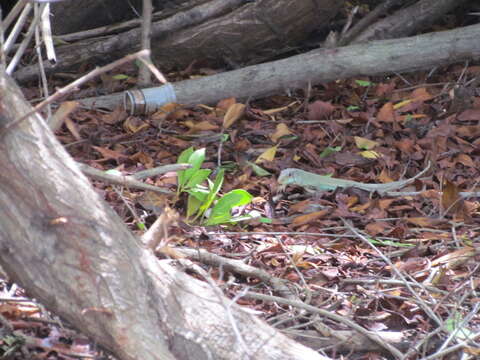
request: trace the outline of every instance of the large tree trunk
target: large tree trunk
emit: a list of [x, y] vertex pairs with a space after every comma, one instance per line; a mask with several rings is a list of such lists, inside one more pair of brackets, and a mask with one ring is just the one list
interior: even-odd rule
[[120, 219], [98, 196], [73, 161], [57, 141], [40, 115], [31, 115], [19, 124], [5, 131], [5, 125], [29, 113], [32, 109], [25, 101], [19, 89], [11, 79], [0, 72], [0, 210], [0, 264], [11, 278], [50, 309], [110, 350], [121, 360], [210, 359], [320, 359], [324, 357], [284, 336], [235, 304], [231, 305], [214, 286], [192, 278], [170, 260], [159, 260], [128, 231]]

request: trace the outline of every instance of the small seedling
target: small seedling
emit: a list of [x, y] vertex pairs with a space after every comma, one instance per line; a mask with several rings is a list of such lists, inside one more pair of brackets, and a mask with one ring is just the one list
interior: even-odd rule
[[232, 216], [232, 211], [235, 207], [244, 206], [251, 202], [253, 196], [246, 191], [241, 189], [235, 189], [220, 197], [219, 193], [222, 187], [224, 179], [224, 169], [220, 169], [217, 173], [213, 182], [209, 178], [211, 170], [200, 168], [205, 160], [205, 148], [196, 150], [191, 147], [182, 152], [178, 159], [177, 163], [187, 163], [191, 165], [191, 168], [177, 172], [178, 183], [177, 196], [183, 193], [188, 193], [187, 204], [187, 219], [193, 219], [190, 221], [198, 221], [203, 225], [214, 225], [232, 223], [252, 218], [248, 216]]

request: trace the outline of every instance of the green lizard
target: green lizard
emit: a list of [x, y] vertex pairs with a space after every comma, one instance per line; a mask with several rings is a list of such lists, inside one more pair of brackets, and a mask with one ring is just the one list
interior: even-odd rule
[[387, 183], [377, 184], [364, 183], [320, 175], [295, 168], [290, 168], [282, 170], [278, 179], [278, 183], [284, 187], [288, 185], [294, 185], [317, 191], [326, 191], [335, 190], [338, 188], [344, 188], [353, 187], [372, 192], [386, 193], [386, 192], [400, 189], [410, 184], [427, 172], [430, 167], [430, 161], [426, 168], [412, 178]]

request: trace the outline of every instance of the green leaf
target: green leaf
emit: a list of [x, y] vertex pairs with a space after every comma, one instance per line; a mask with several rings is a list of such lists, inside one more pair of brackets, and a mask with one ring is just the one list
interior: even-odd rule
[[139, 230], [145, 231], [146, 229], [146, 227], [144, 223], [142, 222], [137, 222], [136, 225]]
[[193, 196], [203, 203], [204, 202], [207, 200], [208, 195], [210, 192], [206, 187], [202, 187], [198, 186], [192, 189], [188, 189], [187, 192], [192, 196]]
[[211, 213], [208, 219], [205, 224], [208, 225], [214, 225], [230, 221], [231, 217], [231, 210], [235, 207], [242, 206], [247, 204], [251, 202], [253, 196], [246, 191], [241, 189], [235, 189], [226, 194], [222, 198], [221, 197], [213, 208]]
[[333, 153], [341, 151], [342, 147], [340, 146], [336, 146], [338, 147], [328, 147], [323, 150], [319, 156], [322, 158], [324, 158], [332, 154]]
[[205, 148], [204, 148], [196, 150], [192, 153], [186, 162], [192, 165], [193, 166], [189, 169], [185, 170], [185, 182], [188, 182], [193, 175], [199, 170], [203, 163], [205, 159]]
[[220, 169], [220, 171], [218, 172], [214, 182], [210, 187], [210, 191], [208, 195], [207, 199], [202, 205], [200, 208], [199, 215], [203, 215], [203, 214], [211, 205], [215, 199], [223, 184], [224, 176], [224, 169]]
[[361, 109], [359, 107], [359, 106], [352, 105], [347, 107], [347, 111], [353, 111]]
[[129, 79], [129, 76], [125, 74], [118, 74], [111, 77], [115, 80], [124, 80]]
[[195, 148], [191, 147], [187, 149], [186, 149], [182, 152], [178, 158], [177, 163], [178, 164], [184, 163], [188, 163], [188, 160], [193, 153]]
[[[179, 193], [184, 190], [183, 189], [188, 180], [185, 175], [186, 170], [182, 170], [177, 172], [177, 177], [178, 187], [177, 192]], [[182, 152], [178, 158], [177, 163], [177, 164], [188, 163], [188, 160], [193, 153], [194, 151], [193, 147], [190, 147]]]
[[373, 83], [369, 81], [361, 80], [355, 80], [355, 83], [360, 86], [364, 87], [368, 87], [373, 85]]
[[273, 223], [273, 220], [271, 218], [261, 217], [260, 217], [259, 221], [262, 223], [271, 224]]
[[262, 177], [271, 175], [271, 173], [254, 163], [249, 161], [246, 161], [246, 162], [252, 169], [255, 174], [256, 175]]
[[194, 188], [198, 185], [202, 184], [208, 177], [210, 175], [211, 171], [210, 169], [200, 169], [195, 173], [194, 173], [190, 179], [188, 181], [185, 187], [187, 189]]
[[471, 331], [471, 330], [465, 327], [463, 327], [459, 328], [463, 322], [463, 318], [462, 314], [456, 311], [445, 321], [445, 328], [448, 332], [453, 333], [455, 332], [455, 337], [460, 340], [466, 340], [475, 334]]
[[188, 196], [187, 205], [187, 213], [186, 215], [187, 219], [188, 219], [193, 216], [197, 213], [203, 201], [199, 200], [197, 197], [192, 194]]

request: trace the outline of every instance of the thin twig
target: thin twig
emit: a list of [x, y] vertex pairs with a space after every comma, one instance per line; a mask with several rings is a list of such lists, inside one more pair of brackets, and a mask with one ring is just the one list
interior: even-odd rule
[[102, 171], [89, 166], [85, 164], [77, 163], [77, 165], [84, 174], [89, 177], [98, 180], [117, 185], [144, 190], [148, 190], [159, 193], [170, 195], [174, 196], [174, 193], [164, 189], [148, 184], [143, 183], [129, 176], [109, 174]]
[[344, 316], [338, 315], [334, 313], [308, 305], [298, 301], [294, 301], [278, 297], [254, 293], [249, 292], [243, 297], [247, 298], [275, 302], [303, 309], [341, 323], [346, 325], [357, 331], [383, 348], [387, 350], [397, 358], [402, 360], [403, 354], [399, 350], [386, 342], [376, 334], [367, 330]]
[[200, 262], [207, 265], [211, 265], [224, 268], [235, 273], [248, 277], [253, 277], [259, 279], [272, 287], [274, 292], [283, 297], [293, 300], [298, 301], [298, 297], [294, 294], [288, 286], [286, 286], [287, 281], [271, 276], [269, 273], [263, 270], [244, 263], [243, 261], [239, 260], [225, 258], [202, 249], [178, 248], [174, 248], [190, 259]]
[[364, 236], [357, 231], [349, 222], [342, 218], [341, 218], [346, 227], [361, 240], [367, 245], [376, 251], [385, 263], [389, 265], [394, 273], [403, 281], [405, 286], [416, 299], [419, 303], [419, 305], [431, 319], [435, 321], [438, 326], [443, 326], [443, 322], [441, 320], [423, 300], [417, 293], [396, 266], [392, 263], [390, 259], [384, 255], [381, 251]]
[[35, 106], [33, 110], [4, 126], [0, 131], [0, 138], [4, 136], [8, 131], [29, 117], [42, 109], [47, 105], [52, 103], [76, 89], [81, 85], [104, 73], [112, 70], [128, 62], [130, 62], [136, 59], [140, 59], [146, 56], [149, 56], [149, 50], [141, 50], [141, 51], [128, 55], [118, 60], [100, 68], [96, 68], [87, 74], [64, 87], [59, 89], [52, 95]]

